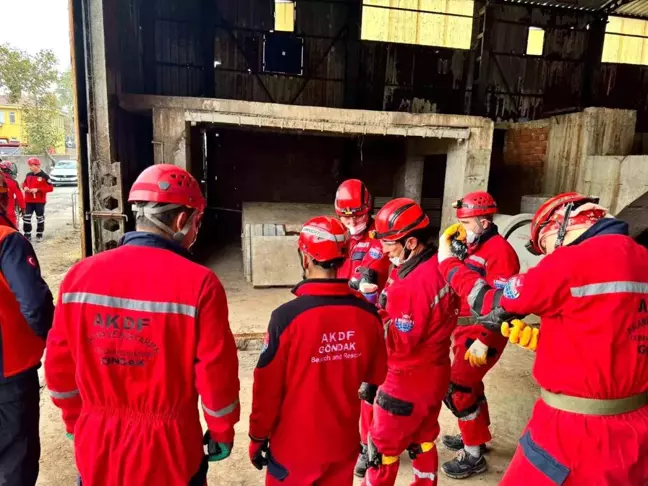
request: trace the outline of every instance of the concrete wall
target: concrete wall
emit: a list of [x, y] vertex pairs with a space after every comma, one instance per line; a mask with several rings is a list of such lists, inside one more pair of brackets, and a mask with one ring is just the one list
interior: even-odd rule
[[600, 196], [602, 205], [609, 208], [612, 213], [616, 214], [633, 201], [648, 191], [648, 156], [588, 156], [583, 179], [583, 189], [585, 193]]
[[[10, 161], [16, 163], [18, 170], [17, 180], [20, 182], [24, 181], [25, 177], [29, 170], [26, 161], [35, 156], [31, 155], [21, 155], [19, 156], [3, 156], [3, 160]], [[41, 160], [42, 168], [45, 172], [50, 172], [54, 162], [62, 160], [75, 160], [75, 158], [68, 155], [49, 155], [47, 156], [37, 156]]]
[[587, 158], [592, 155], [627, 155], [631, 153], [634, 138], [636, 122], [636, 112], [628, 110], [617, 110], [602, 108], [587, 108], [582, 112], [548, 118], [549, 125], [548, 146], [546, 158], [546, 168], [542, 191], [546, 194], [553, 194], [573, 190], [586, 192], [583, 183]]

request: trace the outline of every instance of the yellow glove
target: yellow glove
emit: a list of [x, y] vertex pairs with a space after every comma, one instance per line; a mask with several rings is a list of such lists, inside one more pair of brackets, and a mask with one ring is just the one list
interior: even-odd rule
[[456, 235], [456, 239], [463, 241], [467, 240], [467, 235], [466, 231], [464, 227], [461, 223], [456, 223], [451, 225], [443, 232], [442, 239], [446, 241], [449, 246], [452, 237]]
[[470, 365], [473, 367], [479, 367], [485, 365], [487, 362], [488, 346], [486, 345], [477, 338], [471, 345], [468, 349], [465, 354], [464, 359], [469, 361]]
[[516, 319], [510, 323], [506, 322], [502, 323], [501, 330], [502, 335], [509, 338], [510, 343], [517, 344], [523, 348], [532, 351], [536, 351], [538, 344], [540, 330], [538, 328], [527, 325], [524, 321]]
[[438, 258], [439, 262], [444, 260], [453, 256], [451, 242], [453, 237], [461, 241], [465, 241], [467, 237], [466, 231], [461, 223], [455, 223], [447, 228], [443, 233], [439, 241]]

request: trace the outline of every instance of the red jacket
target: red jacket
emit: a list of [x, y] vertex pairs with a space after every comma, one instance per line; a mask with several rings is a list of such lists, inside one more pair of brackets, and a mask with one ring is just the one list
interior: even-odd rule
[[25, 199], [26, 203], [47, 203], [47, 193], [52, 192], [53, 188], [49, 175], [42, 171], [36, 174], [28, 173], [23, 184], [23, 189], [37, 189], [38, 191], [35, 195], [28, 191], [25, 191]]
[[439, 273], [437, 256], [429, 250], [409, 260], [398, 268], [398, 279], [389, 286], [386, 307], [388, 319], [387, 345], [389, 370], [398, 371], [417, 370], [430, 366], [447, 366], [449, 375], [450, 363], [449, 351], [451, 335], [456, 325], [460, 302]]
[[454, 257], [441, 263], [441, 269], [451, 285], [461, 296], [473, 295], [468, 299], [476, 312], [485, 316], [498, 304], [507, 312], [520, 315], [535, 314], [541, 317], [541, 332], [534, 368], [534, 376], [540, 386], [552, 392], [581, 397], [604, 399], [621, 398], [648, 391], [648, 337], [648, 250], [627, 236], [627, 224], [615, 219], [604, 219], [596, 224], [569, 246], [559, 248], [525, 273], [510, 278], [503, 289], [491, 289], [480, 277]]
[[45, 340], [52, 324], [54, 309], [52, 294], [41, 276], [39, 264], [31, 244], [14, 228], [3, 223], [4, 218], [0, 216], [0, 384], [9, 380], [18, 378], [21, 373], [39, 366], [45, 347]]
[[8, 187], [8, 204], [7, 206], [6, 215], [14, 225], [17, 229], [18, 225], [16, 214], [16, 202], [23, 212], [25, 211], [25, 200], [22, 191], [19, 186], [17, 182], [9, 177], [5, 177]]
[[[498, 232], [497, 226], [492, 224], [481, 237], [478, 245], [470, 249], [468, 257], [464, 261], [466, 267], [478, 274], [493, 288], [502, 288], [508, 279], [520, 271], [519, 259], [512, 246]], [[480, 325], [463, 325], [459, 324], [453, 335], [455, 343], [468, 348], [475, 339], [479, 339], [498, 353], [502, 352], [508, 340], [498, 331], [491, 331]], [[466, 298], [461, 298], [461, 304], [460, 317], [472, 317], [470, 306]]]
[[348, 458], [358, 448], [360, 408], [358, 390], [362, 382], [382, 383], [386, 372], [386, 356], [383, 327], [375, 308], [349, 287], [345, 280], [306, 280], [293, 289], [298, 298], [281, 306], [272, 313], [265, 345], [254, 373], [253, 400], [249, 431], [251, 436], [258, 438], [269, 438], [273, 456], [279, 461], [289, 455], [291, 463], [304, 463], [325, 464]]
[[228, 310], [225, 292], [217, 277], [208, 269], [190, 261], [187, 252], [175, 243], [150, 233], [128, 233], [118, 248], [83, 260], [70, 270], [61, 284], [53, 328], [49, 336], [45, 365], [47, 382], [55, 404], [62, 409], [67, 432], [73, 432], [77, 465], [84, 485], [162, 484], [185, 485], [198, 471], [204, 456], [198, 402], [200, 396], [205, 419], [214, 441], [232, 442], [240, 413], [237, 351], [228, 321]]
[[373, 239], [369, 236], [373, 227], [373, 222], [368, 229], [360, 235], [349, 237], [348, 257], [345, 261], [342, 267], [338, 268], [337, 277], [350, 280], [352, 285], [355, 280], [356, 283], [354, 288], [356, 288], [363, 276], [358, 270], [361, 267], [367, 269], [371, 275], [371, 283], [378, 285], [380, 291], [384, 286], [388, 278], [390, 263], [388, 255], [384, 254], [380, 240]]

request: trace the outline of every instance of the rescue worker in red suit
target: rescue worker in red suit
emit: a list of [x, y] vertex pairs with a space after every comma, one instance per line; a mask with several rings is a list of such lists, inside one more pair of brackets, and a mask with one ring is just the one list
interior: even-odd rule
[[52, 294], [42, 278], [37, 258], [31, 245], [17, 230], [5, 215], [9, 195], [6, 177], [0, 172], [0, 486], [35, 486], [38, 477], [40, 452], [39, 423], [40, 387], [38, 373], [47, 335], [51, 327], [54, 310]]
[[[356, 290], [360, 290], [368, 301], [375, 304], [387, 281], [390, 265], [388, 256], [384, 254], [379, 240], [372, 239], [370, 235], [374, 228], [374, 223], [371, 214], [373, 207], [372, 197], [365, 185], [358, 179], [349, 179], [342, 183], [336, 192], [335, 205], [335, 210], [342, 223], [348, 230], [350, 234], [347, 257], [337, 273], [338, 278], [348, 279], [350, 287]], [[354, 471], [356, 476], [364, 477], [367, 468], [366, 449], [368, 430], [372, 420], [372, 407], [378, 383], [363, 383], [359, 395], [364, 398], [361, 404], [361, 419], [360, 423], [361, 445], [361, 451]]]
[[13, 177], [13, 172], [14, 166], [11, 162], [5, 161], [0, 161], [0, 171], [4, 174], [8, 190], [8, 202], [6, 210], [6, 216], [12, 223], [14, 227], [18, 228], [18, 224], [16, 210], [16, 203], [23, 214], [26, 208], [23, 194], [18, 184]]
[[[441, 270], [452, 287], [468, 300], [480, 323], [495, 329], [500, 326], [511, 341], [537, 351], [533, 374], [541, 389], [541, 394], [512, 461], [500, 485], [550, 486], [554, 485], [639, 486], [648, 484], [648, 359], [646, 325], [648, 321], [648, 250], [629, 237], [627, 224], [609, 216], [596, 199], [576, 193], [567, 193], [551, 198], [533, 216], [529, 246], [534, 253], [547, 255], [537, 266], [508, 280], [503, 289], [495, 288], [450, 253], [450, 238], [463, 236], [460, 227], [449, 227], [442, 237], [439, 254]], [[540, 331], [512, 318], [531, 313], [541, 316]]]
[[349, 284], [353, 289], [358, 290], [361, 283], [371, 284], [366, 294], [378, 294], [384, 286], [388, 277], [390, 263], [388, 258], [383, 252], [380, 242], [369, 237], [374, 227], [374, 223], [371, 214], [373, 207], [372, 198], [366, 187], [359, 179], [349, 179], [341, 184], [336, 192], [335, 205], [335, 211], [343, 225], [348, 229], [350, 236], [348, 244], [348, 256], [338, 271], [337, 276], [349, 280]]
[[47, 200], [47, 194], [53, 191], [53, 187], [48, 174], [41, 170], [41, 161], [37, 158], [29, 158], [28, 165], [30, 171], [26, 176], [25, 180], [22, 185], [25, 192], [26, 209], [23, 215], [23, 233], [28, 240], [31, 240], [32, 226], [32, 216], [35, 212], [37, 224], [36, 231], [36, 240], [41, 241], [43, 237], [45, 222], [45, 208]]
[[[472, 316], [467, 300], [463, 298], [458, 326], [453, 335], [453, 357], [450, 388], [444, 402], [458, 419], [460, 434], [455, 436], [444, 435], [442, 441], [449, 449], [459, 451], [455, 459], [442, 465], [443, 472], [451, 478], [461, 479], [487, 471], [487, 463], [482, 454], [485, 449], [485, 443], [491, 440], [489, 412], [484, 390], [483, 380], [487, 372], [497, 363], [508, 341], [499, 330], [490, 330], [476, 323]], [[460, 257], [466, 266], [481, 276], [492, 287], [502, 287], [505, 282], [520, 271], [519, 261], [514, 249], [498, 232], [498, 228], [493, 222], [493, 215], [497, 213], [497, 204], [490, 194], [481, 191], [468, 194], [454, 204], [458, 220], [467, 232], [467, 245], [461, 245]]]
[[267, 465], [266, 485], [317, 486], [351, 486], [359, 442], [358, 425], [360, 410], [358, 392], [361, 382], [382, 383], [386, 372], [386, 353], [383, 327], [376, 308], [364, 299], [360, 293], [350, 288], [346, 279], [335, 279], [336, 273], [346, 258], [348, 231], [336, 218], [316, 217], [307, 222], [300, 232], [298, 246], [305, 279], [292, 290], [298, 297], [272, 312], [265, 344], [254, 373], [253, 401], [249, 427], [250, 439], [249, 456], [253, 465], [259, 469]]
[[[224, 289], [217, 277], [207, 268], [193, 262], [188, 250], [195, 241], [206, 204], [196, 180], [187, 172], [173, 165], [159, 164], [145, 169], [132, 186], [129, 197], [136, 219], [136, 231], [126, 234], [117, 248], [83, 260], [70, 270], [61, 284], [53, 328], [49, 336], [45, 367], [47, 384], [55, 405], [62, 409], [66, 430], [74, 441], [77, 466], [83, 486], [162, 485], [204, 485], [209, 462], [229, 457], [234, 438], [234, 426], [240, 415], [237, 351], [228, 321], [228, 308]], [[208, 429], [204, 436], [200, 424], [198, 405], [199, 396]]]
[[382, 241], [383, 250], [398, 269], [398, 279], [389, 286], [386, 300], [388, 371], [385, 381], [379, 386], [374, 403], [373, 419], [368, 438], [368, 460], [370, 467], [363, 482], [365, 486], [391, 486], [395, 484], [399, 466], [399, 455], [407, 449], [413, 459], [414, 486], [437, 485], [438, 454], [434, 442], [440, 431], [438, 416], [450, 382], [450, 337], [456, 325], [460, 303], [439, 272], [435, 245], [428, 244], [433, 232], [428, 218], [420, 206], [411, 199], [399, 198], [387, 203], [376, 215], [376, 238]]

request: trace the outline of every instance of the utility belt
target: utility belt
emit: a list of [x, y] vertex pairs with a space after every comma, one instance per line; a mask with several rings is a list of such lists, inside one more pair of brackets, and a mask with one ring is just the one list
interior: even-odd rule
[[648, 392], [644, 392], [633, 396], [617, 399], [595, 399], [579, 397], [553, 393], [545, 389], [541, 389], [541, 399], [550, 407], [559, 410], [578, 414], [598, 416], [609, 416], [618, 415], [631, 412], [639, 409], [648, 404]]
[[459, 317], [457, 321], [457, 326], [470, 326], [478, 324], [478, 322], [472, 317]]

